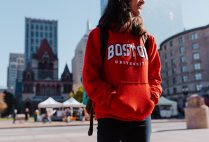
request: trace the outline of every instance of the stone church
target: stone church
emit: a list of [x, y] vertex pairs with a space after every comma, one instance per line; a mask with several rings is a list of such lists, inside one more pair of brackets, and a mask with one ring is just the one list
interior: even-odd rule
[[32, 62], [26, 66], [26, 68], [23, 73], [22, 90], [22, 95], [23, 107], [25, 108], [29, 108], [32, 113], [34, 111], [33, 110], [37, 108], [38, 103], [39, 103], [50, 97], [54, 98], [57, 101], [61, 102], [65, 101], [68, 97], [69, 94], [72, 90], [73, 83], [72, 76], [72, 72], [71, 74], [67, 65], [66, 65], [64, 70], [61, 76], [61, 79], [58, 79], [58, 58], [53, 52], [49, 45], [48, 41], [45, 39], [43, 39], [39, 49], [37, 51], [33, 56], [32, 58]]

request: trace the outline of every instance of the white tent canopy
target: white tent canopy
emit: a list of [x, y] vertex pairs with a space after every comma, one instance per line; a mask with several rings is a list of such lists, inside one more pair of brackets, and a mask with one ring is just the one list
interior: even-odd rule
[[161, 109], [161, 106], [170, 106], [170, 108], [166, 110], [162, 109], [160, 111], [162, 117], [169, 117], [178, 115], [177, 104], [177, 102], [170, 100], [162, 96], [161, 97], [157, 105], [159, 105]]
[[84, 104], [79, 102], [72, 97], [70, 98], [64, 102], [63, 103], [63, 107], [85, 107], [85, 105]]
[[53, 98], [49, 97], [49, 98], [42, 102], [38, 104], [38, 108], [61, 108], [62, 107], [62, 103], [55, 101]]

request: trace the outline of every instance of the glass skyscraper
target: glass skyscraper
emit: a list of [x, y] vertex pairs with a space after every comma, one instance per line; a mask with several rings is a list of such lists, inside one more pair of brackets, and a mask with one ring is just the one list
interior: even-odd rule
[[26, 18], [25, 21], [25, 58], [26, 66], [29, 62], [31, 63], [32, 58], [33, 54], [37, 52], [37, 51], [40, 46], [41, 42], [43, 39], [47, 39], [48, 42], [50, 46], [50, 49], [51, 47], [53, 52], [57, 57], [57, 44], [58, 46], [57, 34], [58, 22], [55, 20], [44, 20], [38, 19]]
[[24, 54], [14, 53], [10, 53], [9, 58], [8, 72], [7, 77], [7, 85], [8, 89], [11, 89], [9, 90], [14, 91], [16, 87], [16, 80], [18, 79], [22, 80], [22, 74], [25, 67]]

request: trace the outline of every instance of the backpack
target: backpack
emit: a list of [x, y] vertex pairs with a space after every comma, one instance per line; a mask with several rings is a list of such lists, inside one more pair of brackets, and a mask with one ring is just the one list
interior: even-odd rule
[[[108, 39], [108, 28], [100, 26], [98, 26], [100, 29], [100, 52], [102, 61], [102, 65], [104, 63], [105, 55], [106, 55], [106, 51]], [[88, 98], [88, 100], [86, 106], [86, 110], [87, 112], [90, 116], [90, 123], [89, 127], [88, 134], [90, 137], [93, 133], [93, 124], [94, 112], [92, 102], [92, 100]], [[148, 50], [149, 44], [148, 46], [147, 37], [148, 39], [146, 32], [142, 37], [143, 42], [145, 46], [146, 50]]]

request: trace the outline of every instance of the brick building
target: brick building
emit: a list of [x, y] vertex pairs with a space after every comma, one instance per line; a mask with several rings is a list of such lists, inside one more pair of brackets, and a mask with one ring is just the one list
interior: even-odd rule
[[38, 103], [42, 101], [43, 101], [49, 97], [53, 97], [56, 100], [62, 102], [68, 98], [68, 94], [72, 91], [72, 87], [73, 83], [72, 78], [72, 74], [69, 70], [67, 65], [66, 65], [61, 77], [61, 80], [57, 79], [58, 63], [58, 59], [56, 55], [53, 52], [47, 40], [48, 39], [43, 39], [40, 47], [37, 52], [38, 53], [33, 54], [32, 61], [30, 65], [29, 63], [23, 73], [23, 80], [22, 95], [22, 99], [24, 106], [24, 108], [28, 108], [32, 111], [36, 108]]
[[198, 93], [201, 89], [203, 87], [209, 86], [209, 58], [208, 60], [209, 52], [209, 25], [200, 27], [185, 31], [172, 36], [165, 40], [161, 43], [159, 51], [161, 59], [162, 67], [162, 75], [164, 92], [167, 96], [184, 95]]

